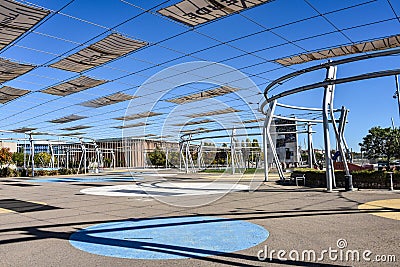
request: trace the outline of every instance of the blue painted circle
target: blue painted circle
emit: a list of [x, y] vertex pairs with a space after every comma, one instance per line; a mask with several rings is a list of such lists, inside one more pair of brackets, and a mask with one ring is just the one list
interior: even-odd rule
[[50, 183], [58, 183], [62, 182], [66, 183], [79, 182], [111, 182], [128, 181], [132, 181], [143, 180], [143, 178], [131, 177], [112, 177], [107, 176], [103, 177], [73, 177], [53, 178], [33, 179], [29, 180], [29, 182]]
[[87, 252], [100, 255], [122, 258], [137, 259], [175, 259], [204, 257], [242, 250], [252, 247], [262, 242], [268, 238], [269, 232], [261, 226], [244, 221], [223, 218], [211, 217], [180, 217], [178, 218], [155, 218], [114, 222], [96, 225], [77, 231], [70, 236], [70, 242], [74, 247]]

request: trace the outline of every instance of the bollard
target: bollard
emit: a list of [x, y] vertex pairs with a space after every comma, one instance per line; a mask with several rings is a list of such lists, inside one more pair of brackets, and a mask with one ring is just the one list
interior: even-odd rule
[[345, 175], [345, 191], [351, 191], [353, 190], [352, 175]]

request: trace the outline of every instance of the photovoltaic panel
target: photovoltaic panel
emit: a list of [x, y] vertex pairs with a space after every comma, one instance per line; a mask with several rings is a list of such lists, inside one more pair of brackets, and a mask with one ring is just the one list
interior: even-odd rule
[[67, 82], [57, 85], [41, 91], [41, 92], [54, 95], [61, 96], [65, 96], [85, 90], [102, 84], [106, 82], [106, 80], [97, 80], [89, 77], [83, 76], [77, 78]]
[[217, 88], [193, 94], [171, 99], [166, 100], [166, 101], [178, 104], [183, 104], [196, 101], [200, 101], [201, 100], [223, 95], [237, 91], [239, 89], [226, 86], [222, 86]]
[[359, 43], [353, 45], [349, 45], [337, 47], [305, 54], [302, 54], [290, 57], [283, 58], [274, 60], [276, 62], [286, 66], [308, 62], [314, 60], [318, 60], [347, 55], [374, 51], [381, 50], [398, 47], [400, 46], [400, 35], [396, 35], [380, 39]]
[[114, 34], [109, 35], [103, 39], [83, 49], [78, 52], [67, 57], [57, 62], [50, 65], [52, 67], [65, 70], [76, 72], [81, 72], [108, 62], [112, 60], [136, 50], [143, 47], [148, 43], [128, 38], [116, 33], [112, 33]]
[[209, 129], [201, 127], [200, 128], [185, 130], [180, 131], [180, 132], [185, 134], [196, 133], [200, 132], [204, 133], [208, 131], [209, 131]]
[[77, 126], [69, 127], [60, 129], [60, 130], [71, 131], [81, 130], [84, 129], [91, 128], [92, 126], [79, 125]]
[[108, 105], [110, 105], [129, 100], [130, 100], [136, 97], [135, 96], [129, 95], [122, 93], [117, 93], [104, 97], [99, 98], [81, 103], [80, 105], [87, 107], [96, 108], [102, 107]]
[[266, 120], [262, 118], [261, 118], [259, 119], [246, 120], [242, 121], [242, 123], [247, 124], [251, 123], [262, 122]]
[[30, 132], [37, 129], [38, 128], [21, 127], [23, 128], [20, 128], [12, 130], [14, 132], [19, 133], [23, 133]]
[[273, 0], [184, 0], [176, 4], [157, 11], [161, 14], [174, 20], [185, 24], [191, 26], [196, 26], [228, 15], [262, 4], [272, 1]]
[[0, 49], [2, 49], [11, 43], [30, 29], [48, 15], [49, 11], [42, 9], [30, 6], [25, 5], [14, 1], [4, 0], [0, 2]]
[[240, 112], [241, 111], [230, 107], [229, 108], [218, 110], [205, 112], [201, 113], [186, 115], [188, 117], [194, 118], [208, 116], [218, 115], [230, 113], [236, 112]]
[[196, 121], [191, 121], [184, 123], [175, 124], [172, 126], [187, 126], [192, 125], [203, 124], [207, 123], [214, 122], [214, 120], [206, 119], [202, 119], [204, 120]]
[[155, 116], [162, 115], [162, 113], [152, 112], [147, 111], [149, 112], [144, 112], [130, 115], [114, 118], [116, 120], [133, 120], [143, 118], [151, 117]]
[[80, 136], [85, 134], [87, 133], [81, 132], [75, 132], [71, 133], [65, 133], [59, 135], [61, 136]]
[[22, 64], [14, 62], [1, 58], [0, 59], [0, 82], [2, 83], [11, 80], [28, 72], [34, 68], [34, 66], [32, 65]]
[[148, 125], [150, 125], [143, 122], [139, 122], [141, 123], [130, 124], [118, 126], [113, 127], [113, 128], [120, 129], [132, 128], [137, 127]]
[[161, 135], [159, 136], [147, 136], [148, 139], [153, 139], [151, 140], [160, 139], [165, 139], [173, 137], [172, 135]]
[[71, 115], [65, 116], [61, 118], [49, 121], [49, 122], [54, 123], [66, 123], [79, 120], [86, 118], [88, 117], [72, 114]]
[[17, 89], [12, 87], [6, 86], [4, 86], [0, 88], [0, 102], [1, 104], [5, 104], [6, 103], [22, 96], [30, 92], [29, 90]]

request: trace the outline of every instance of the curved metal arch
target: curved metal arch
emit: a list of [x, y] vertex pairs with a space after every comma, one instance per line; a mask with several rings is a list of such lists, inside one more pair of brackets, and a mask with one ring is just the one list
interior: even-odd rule
[[[289, 105], [280, 103], [277, 102], [276, 105], [282, 107], [292, 109], [302, 110], [315, 111], [322, 112], [323, 110], [324, 109], [318, 108], [305, 107]], [[339, 110], [341, 109], [335, 109], [332, 111], [337, 112], [341, 111]]]
[[279, 78], [270, 83], [264, 90], [264, 96], [267, 102], [268, 103], [272, 101], [268, 97], [268, 91], [272, 89], [275, 85], [280, 84], [285, 81], [291, 78], [310, 72], [330, 67], [331, 66], [336, 66], [353, 62], [370, 59], [378, 57], [391, 56], [391, 55], [400, 54], [400, 48], [395, 48], [397, 49], [392, 49], [373, 53], [356, 56], [338, 60], [332, 61], [328, 61], [328, 62], [313, 66], [297, 71], [290, 73]]
[[274, 100], [290, 95], [309, 90], [323, 87], [327, 86], [351, 82], [356, 81], [376, 78], [396, 75], [400, 73], [400, 69], [395, 69], [393, 70], [389, 70], [374, 72], [367, 73], [359, 75], [342, 78], [337, 79], [333, 80], [326, 80], [322, 82], [315, 83], [303, 86], [288, 90], [271, 97], [267, 98], [265, 102], [268, 103]]

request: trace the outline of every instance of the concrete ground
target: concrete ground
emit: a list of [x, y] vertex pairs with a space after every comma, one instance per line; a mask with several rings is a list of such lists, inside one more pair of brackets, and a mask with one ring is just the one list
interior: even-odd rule
[[[215, 266], [219, 265], [252, 266], [400, 266], [400, 221], [398, 220], [399, 206], [378, 206], [371, 215], [371, 209], [358, 206], [371, 201], [394, 199], [390, 203], [398, 203], [400, 196], [399, 191], [369, 190], [327, 193], [320, 189], [278, 185], [273, 181], [264, 183], [254, 192], [233, 192], [213, 198], [208, 195], [190, 195], [178, 197], [154, 199], [148, 196], [116, 197], [83, 194], [79, 191], [85, 188], [136, 183], [131, 181], [109, 182], [87, 182], [35, 183], [26, 178], [0, 178], [0, 266]], [[96, 255], [75, 248], [69, 242], [70, 235], [80, 229], [97, 224], [131, 219], [184, 217], [182, 216], [212, 216], [246, 221], [262, 226], [271, 233], [265, 241], [247, 249], [214, 256], [173, 260], [158, 260], [126, 259]], [[147, 176], [140, 182], [153, 183], [161, 180], [166, 181], [191, 183], [196, 182], [208, 182], [216, 179], [218, 175], [204, 174], [180, 174], [168, 176]], [[318, 255], [328, 249], [338, 251], [338, 260], [325, 253], [323, 260], [314, 263], [307, 259], [296, 258], [295, 250], [301, 254], [306, 250], [314, 250]], [[247, 186], [252, 180], [251, 176], [240, 177], [227, 175], [218, 179], [219, 183], [239, 183]], [[361, 257], [360, 261], [347, 261], [345, 255], [348, 250], [370, 253], [366, 254], [370, 261]], [[272, 259], [259, 260], [257, 256], [264, 257], [266, 246], [269, 254], [273, 249]], [[281, 261], [277, 254], [279, 250], [285, 251], [287, 260]], [[376, 259], [394, 260], [391, 255], [396, 257], [397, 262], [377, 263]], [[106, 174], [112, 176], [127, 175], [122, 171]], [[338, 249], [338, 241], [344, 243], [348, 245]], [[254, 181], [262, 181], [262, 176], [256, 176]], [[389, 219], [379, 215], [390, 214]], [[341, 261], [339, 253], [344, 253]], [[291, 251], [291, 260], [287, 257]]]

